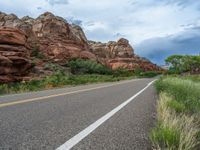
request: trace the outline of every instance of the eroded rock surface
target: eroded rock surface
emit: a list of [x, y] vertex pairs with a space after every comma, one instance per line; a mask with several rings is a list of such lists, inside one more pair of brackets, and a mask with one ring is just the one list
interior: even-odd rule
[[17, 28], [25, 32], [28, 37], [27, 41], [27, 45], [32, 49], [37, 49], [43, 53], [46, 57], [52, 61], [60, 63], [64, 63], [70, 59], [77, 58], [92, 59], [96, 60], [96, 56], [88, 51], [89, 47], [87, 40], [84, 33], [80, 27], [76, 25], [71, 25], [67, 23], [67, 21], [60, 17], [55, 16], [51, 13], [50, 12], [46, 12], [38, 17], [38, 18], [34, 19], [27, 16], [20, 19], [16, 16], [12, 14], [8, 15], [4, 13], [0, 13], [0, 24], [1, 26], [5, 26]]
[[0, 12], [0, 82], [10, 82], [18, 80], [22, 80], [24, 75], [26, 75], [30, 71], [31, 65], [31, 61], [37, 56], [32, 56], [33, 52], [40, 53], [42, 54], [43, 58], [36, 58], [38, 60], [35, 69], [39, 67], [42, 71], [43, 66], [46, 62], [57, 63], [61, 65], [66, 63], [70, 60], [76, 58], [81, 58], [86, 59], [95, 60], [113, 69], [121, 68], [125, 68], [130, 70], [134, 70], [137, 68], [141, 68], [145, 71], [153, 71], [161, 69], [156, 65], [152, 63], [148, 60], [140, 57], [134, 54], [134, 50], [127, 39], [121, 38], [117, 42], [113, 41], [106, 43], [88, 41], [81, 27], [76, 25], [71, 25], [64, 19], [60, 17], [56, 16], [49, 12], [44, 13], [35, 19], [28, 16], [26, 16], [20, 19], [16, 15], [12, 14], [7, 14]]
[[92, 52], [96, 55], [98, 60], [102, 63], [112, 68], [112, 69], [123, 68], [131, 70], [136, 70], [134, 69], [140, 68], [144, 70], [145, 71], [153, 71], [161, 69], [156, 65], [152, 63], [148, 60], [140, 57], [134, 54], [134, 50], [127, 39], [122, 38], [117, 41], [118, 42], [113, 41], [107, 42], [109, 43], [103, 43], [99, 42], [89, 41], [90, 47]]
[[26, 47], [25, 45], [26, 41], [26, 37], [24, 33], [19, 30], [14, 28], [4, 27], [0, 27], [0, 83], [3, 82], [9, 82], [19, 80], [21, 80], [25, 74], [26, 75], [29, 72], [32, 66], [31, 64], [30, 57], [30, 52]]

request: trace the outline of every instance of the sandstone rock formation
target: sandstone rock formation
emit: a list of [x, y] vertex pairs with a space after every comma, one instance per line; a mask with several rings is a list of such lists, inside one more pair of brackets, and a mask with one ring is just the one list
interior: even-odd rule
[[63, 18], [55, 16], [51, 13], [47, 12], [34, 19], [26, 16], [21, 19], [17, 18], [17, 16], [13, 15], [14, 14], [8, 15], [4, 13], [0, 13], [0, 25], [3, 26], [12, 27], [17, 28], [25, 32], [28, 37], [27, 41], [27, 45], [29, 45], [30, 49], [37, 49], [43, 53], [47, 58], [55, 62], [61, 63], [65, 63], [68, 60], [73, 58], [96, 59], [95, 55], [91, 53], [88, 51], [89, 47], [87, 40], [84, 33], [80, 27], [75, 25], [71, 25], [66, 22]]
[[132, 47], [129, 43], [129, 41], [123, 38], [122, 38], [117, 41], [118, 42], [111, 41], [107, 43], [96, 42], [92, 41], [89, 42], [91, 50], [97, 57], [97, 60], [113, 69], [122, 68], [128, 69], [131, 70], [135, 70], [136, 68], [140, 68], [144, 70], [144, 71], [148, 71], [159, 70], [159, 67], [148, 60], [135, 55], [134, 53], [134, 49]]
[[17, 29], [6, 27], [0, 27], [0, 83], [5, 82], [10, 82], [18, 80], [22, 80], [23, 76], [27, 74], [30, 70], [32, 65], [31, 66], [30, 58], [30, 54], [29, 50], [25, 47], [26, 41], [26, 37], [24, 33]]
[[37, 58], [39, 63], [37, 63], [35, 69], [38, 67], [41, 71], [44, 63], [47, 62], [62, 64], [66, 64], [70, 59], [77, 58], [90, 59], [95, 60], [113, 69], [121, 68], [125, 68], [130, 70], [134, 70], [137, 68], [141, 68], [145, 71], [157, 70], [161, 69], [154, 64], [153, 64], [148, 60], [140, 57], [134, 54], [134, 50], [127, 39], [121, 38], [117, 42], [113, 41], [106, 43], [88, 41], [83, 31], [79, 26], [70, 24], [64, 19], [60, 17], [56, 16], [49, 12], [47, 12], [34, 19], [30, 17], [26, 16], [20, 19], [16, 15], [12, 14], [9, 15], [4, 13], [0, 12], [0, 82], [4, 82], [20, 80], [25, 75], [30, 71], [31, 65], [31, 61], [35, 56], [32, 55], [34, 51], [41, 53], [45, 58]]

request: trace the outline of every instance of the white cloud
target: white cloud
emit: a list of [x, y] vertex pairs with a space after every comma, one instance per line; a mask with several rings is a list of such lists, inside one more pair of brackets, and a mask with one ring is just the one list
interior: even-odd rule
[[54, 5], [59, 5], [63, 4], [64, 5], [68, 4], [68, 0], [46, 0], [49, 4], [53, 6]]
[[118, 36], [115, 35], [120, 35], [128, 38], [133, 45], [137, 45], [141, 42], [147, 39], [151, 39], [155, 37], [165, 37], [169, 35], [175, 35], [181, 32], [183, 32], [189, 28], [197, 26], [200, 24], [200, 1], [190, 0], [122, 0], [103, 0], [99, 1], [89, 0], [28, 0], [6, 0], [4, 1], [0, 1], [0, 10], [9, 13], [15, 13], [20, 16], [29, 15], [36, 17], [42, 13], [46, 11], [52, 12], [56, 15], [61, 16], [65, 18], [72, 18], [72, 21], [79, 22], [82, 26], [85, 32], [88, 39], [95, 40], [103, 41], [112, 40], [117, 40]]

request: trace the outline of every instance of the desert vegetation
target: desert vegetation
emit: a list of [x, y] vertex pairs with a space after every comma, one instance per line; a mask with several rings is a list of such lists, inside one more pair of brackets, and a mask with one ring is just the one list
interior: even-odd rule
[[[75, 59], [77, 60], [72, 60], [66, 65], [64, 67], [57, 64], [49, 63], [44, 64], [44, 69], [50, 70], [54, 72], [52, 75], [46, 76], [43, 78], [39, 80], [38, 79], [34, 79], [30, 81], [25, 81], [17, 82], [6, 84], [1, 84], [0, 87], [0, 94], [18, 93], [23, 92], [35, 91], [54, 88], [59, 87], [69, 86], [73, 86], [83, 84], [93, 83], [106, 82], [111, 82], [129, 79], [132, 79], [136, 77], [153, 77], [157, 75], [159, 73], [155, 72], [144, 72], [140, 69], [137, 69], [140, 71], [132, 71], [121, 68], [119, 68], [115, 70], [113, 70], [103, 65], [96, 62], [96, 61], [89, 60]], [[65, 70], [70, 67], [71, 73], [66, 73]]]
[[158, 150], [162, 149], [171, 150], [198, 150], [200, 147], [200, 91], [200, 75], [182, 76], [174, 76], [165, 76], [160, 79], [156, 82], [155, 86], [159, 94], [159, 100], [157, 106], [157, 123], [156, 127], [152, 130], [150, 134], [150, 138], [153, 144], [153, 148]]
[[168, 65], [170, 65], [170, 68], [168, 72], [166, 73], [171, 74], [180, 74], [188, 72], [188, 73], [193, 74], [199, 74], [200, 72], [200, 55], [174, 55], [170, 56], [165, 60]]

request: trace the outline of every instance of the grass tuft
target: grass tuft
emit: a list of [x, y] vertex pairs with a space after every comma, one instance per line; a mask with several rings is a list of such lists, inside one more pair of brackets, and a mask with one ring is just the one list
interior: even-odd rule
[[152, 141], [154, 149], [161, 150], [165, 149], [166, 150], [195, 150], [199, 143], [198, 137], [198, 134], [200, 130], [198, 125], [195, 121], [195, 117], [186, 115], [184, 113], [178, 114], [177, 115], [176, 111], [168, 106], [169, 102], [173, 101], [171, 97], [167, 94], [165, 93], [161, 93], [160, 96], [160, 100], [159, 100], [157, 109], [158, 113], [158, 122], [157, 126], [153, 129], [152, 130], [150, 134], [150, 140]]

